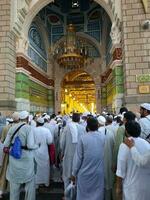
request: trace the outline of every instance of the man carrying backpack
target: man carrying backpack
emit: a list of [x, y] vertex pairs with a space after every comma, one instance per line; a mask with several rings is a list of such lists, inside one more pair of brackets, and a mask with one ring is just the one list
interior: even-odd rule
[[[9, 160], [8, 169], [7, 167], [6, 177], [10, 184], [10, 200], [19, 200], [20, 193], [20, 189], [22, 184], [25, 184], [25, 199], [28, 200], [35, 200], [35, 185], [34, 158], [32, 150], [38, 148], [38, 147], [35, 143], [33, 133], [31, 132], [31, 128], [28, 124], [28, 119], [29, 113], [26, 111], [22, 111], [19, 115], [20, 121], [19, 123], [10, 128], [4, 143], [5, 148], [10, 148]], [[12, 148], [15, 153], [19, 154], [19, 157], [15, 157], [15, 156], [14, 152], [12, 155]], [[16, 142], [20, 141], [18, 142], [22, 145], [20, 146], [16, 146]]]

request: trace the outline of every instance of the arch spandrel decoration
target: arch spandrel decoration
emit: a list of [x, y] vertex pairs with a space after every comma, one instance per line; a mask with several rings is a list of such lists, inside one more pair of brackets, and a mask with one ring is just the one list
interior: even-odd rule
[[[31, 2], [30, 1], [29, 10], [25, 18], [23, 25], [22, 31], [25, 35], [26, 37], [27, 35], [27, 31], [28, 31], [31, 24], [31, 23], [36, 15], [42, 8], [51, 3], [55, 1], [51, 0], [42, 0], [44, 1], [38, 0], [33, 0]], [[110, 6], [107, 1], [108, 0], [95, 0], [96, 4], [97, 3], [103, 7], [107, 13], [111, 20], [112, 22], [114, 18], [113, 16], [113, 13]]]
[[47, 72], [47, 56], [43, 40], [42, 35], [41, 35], [39, 30], [36, 24], [34, 23], [33, 22], [29, 30], [28, 36], [29, 40], [28, 55], [32, 61], [34, 63], [40, 68], [44, 71]]

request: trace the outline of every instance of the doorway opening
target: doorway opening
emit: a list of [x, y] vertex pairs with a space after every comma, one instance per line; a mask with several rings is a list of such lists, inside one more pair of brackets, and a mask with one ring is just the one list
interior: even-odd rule
[[78, 113], [88, 112], [95, 113], [96, 111], [96, 95], [95, 84], [92, 78], [87, 72], [80, 70], [76, 71], [73, 71], [66, 74], [62, 82], [61, 89], [61, 112], [64, 114], [69, 114], [73, 112], [80, 112]]

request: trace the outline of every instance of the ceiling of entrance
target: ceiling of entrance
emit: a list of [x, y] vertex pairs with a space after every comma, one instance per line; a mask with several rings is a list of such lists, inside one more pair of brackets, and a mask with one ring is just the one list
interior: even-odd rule
[[93, 103], [95, 103], [95, 85], [93, 80], [90, 75], [89, 75], [85, 72], [78, 71], [74, 71], [65, 76], [65, 77], [62, 83], [63, 92], [65, 92], [73, 98], [78, 102], [83, 104], [86, 105]]
[[105, 10], [93, 0], [55, 0], [54, 3], [49, 4], [43, 8], [41, 10], [36, 16], [33, 21], [30, 27], [28, 37], [29, 35], [29, 42], [28, 55], [32, 61], [34, 63], [44, 71], [47, 72], [47, 60], [49, 53], [55, 60], [55, 53], [59, 49], [61, 49], [61, 44], [65, 42], [63, 39], [66, 34], [66, 27], [70, 24], [74, 24], [77, 34], [77, 46], [87, 47], [86, 48], [88, 51], [88, 58], [93, 59], [102, 57], [106, 60], [106, 64], [108, 64], [110, 60], [111, 39], [110, 34], [111, 26], [111, 22], [109, 17]]
[[99, 42], [101, 41], [102, 37], [103, 26], [108, 27], [108, 33], [105, 33], [109, 35], [111, 26], [111, 22], [107, 14], [103, 8], [95, 2], [92, 0], [55, 0], [54, 3], [51, 3], [45, 7], [39, 12], [37, 16], [40, 17], [43, 22], [45, 27], [46, 27], [49, 34], [50, 44], [54, 43], [60, 39], [61, 37], [65, 35], [66, 31], [66, 26], [69, 24], [73, 24], [76, 28], [77, 32], [83, 32], [89, 35], [95, 39]]

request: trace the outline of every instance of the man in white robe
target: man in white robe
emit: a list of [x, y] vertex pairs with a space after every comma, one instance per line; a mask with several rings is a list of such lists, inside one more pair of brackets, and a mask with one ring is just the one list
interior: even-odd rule
[[125, 139], [124, 143], [129, 147], [131, 152], [132, 158], [136, 164], [137, 165], [140, 167], [144, 167], [145, 166], [150, 165], [150, 150], [143, 154], [140, 154], [140, 153], [135, 146], [135, 143], [133, 139], [127, 139], [129, 138]]
[[[21, 185], [25, 183], [25, 199], [28, 200], [35, 200], [35, 172], [34, 167], [35, 169], [34, 162], [34, 158], [33, 151], [31, 150], [38, 148], [38, 147], [35, 143], [34, 137], [32, 132], [31, 131], [31, 126], [28, 125], [28, 119], [29, 113], [26, 111], [22, 111], [19, 115], [20, 121], [19, 123], [11, 127], [8, 132], [7, 136], [4, 142], [4, 146], [7, 147], [12, 143], [13, 145], [16, 136], [18, 136], [21, 141], [22, 147], [22, 154], [20, 159], [17, 159], [10, 155], [9, 156], [9, 162], [7, 170], [6, 177], [10, 184], [10, 200], [19, 200], [20, 190]], [[12, 141], [11, 143], [11, 139], [11, 138], [14, 133], [22, 124], [24, 124], [19, 130]]]
[[139, 123], [141, 127], [141, 136], [140, 134], [141, 138], [142, 138], [150, 141], [150, 103], [144, 103], [140, 105], [140, 109], [141, 119], [140, 118]]
[[44, 119], [40, 117], [40, 118], [37, 119], [37, 127], [32, 130], [35, 138], [35, 143], [40, 147], [33, 153], [35, 154], [36, 168], [36, 174], [35, 178], [36, 184], [37, 189], [40, 184], [44, 184], [45, 186], [49, 186], [50, 174], [50, 162], [48, 150], [48, 145], [51, 144], [53, 139], [52, 138], [51, 132], [46, 128], [42, 125], [44, 125]]
[[64, 188], [66, 189], [69, 184], [71, 175], [72, 175], [72, 169], [73, 159], [76, 148], [76, 146], [81, 135], [83, 135], [85, 132], [85, 128], [81, 125], [79, 123], [80, 119], [80, 115], [78, 113], [74, 113], [72, 117], [72, 122], [67, 123], [66, 127], [65, 127], [63, 132], [62, 134], [60, 146], [61, 150], [62, 158], [63, 156], [63, 174]]
[[[148, 200], [150, 196], [150, 191], [149, 187], [150, 179], [150, 166], [146, 167], [138, 167], [131, 157], [130, 149], [123, 143], [120, 146], [118, 155], [117, 170], [116, 174], [117, 176], [116, 188], [117, 198], [121, 198], [121, 196], [123, 196], [123, 200]], [[148, 142], [139, 137], [140, 135], [141, 129], [138, 123], [134, 121], [130, 121], [125, 124], [126, 134], [127, 137], [132, 137], [135, 143], [135, 145], [138, 150], [141, 154], [143, 154], [150, 150], [150, 146]]]

